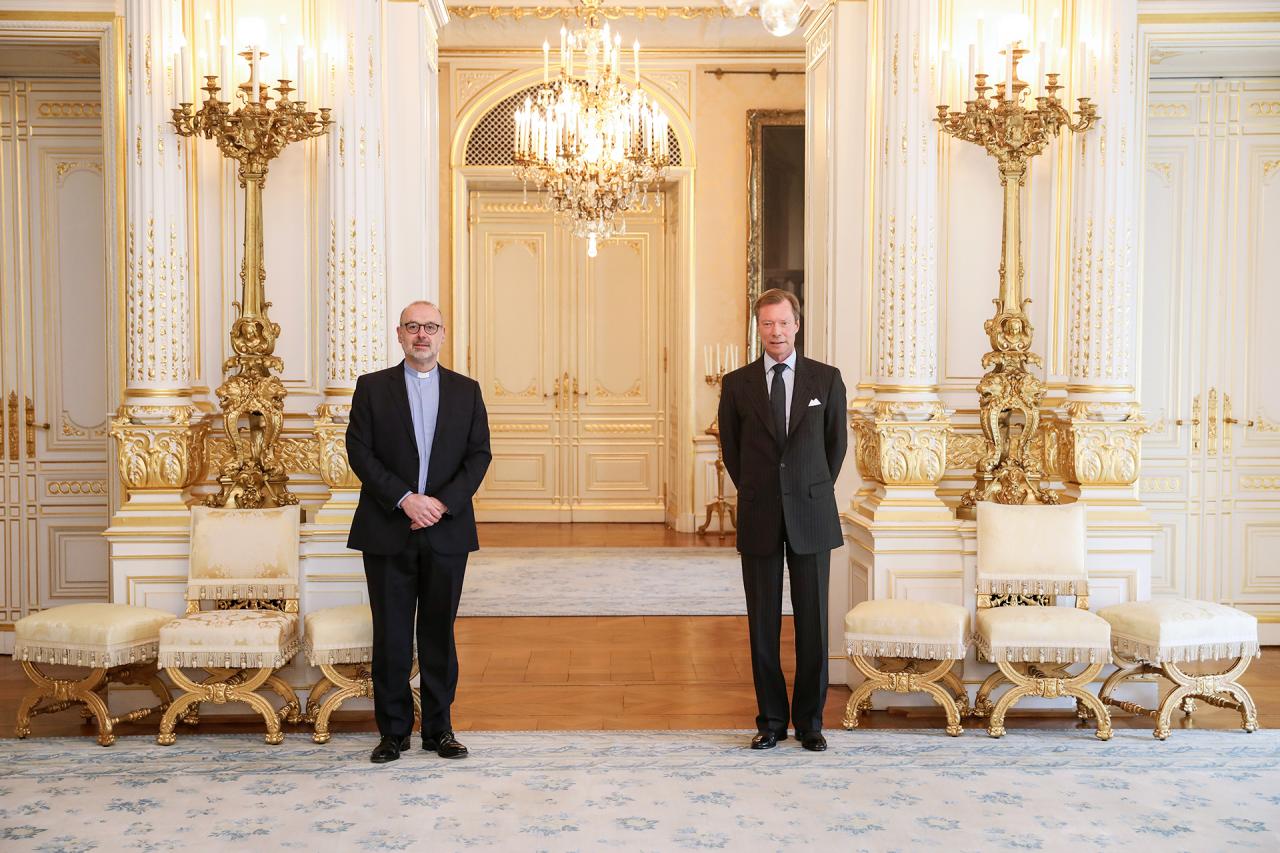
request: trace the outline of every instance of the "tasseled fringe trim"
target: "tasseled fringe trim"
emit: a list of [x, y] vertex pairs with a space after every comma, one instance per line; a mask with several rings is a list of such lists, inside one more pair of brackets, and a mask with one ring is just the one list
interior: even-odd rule
[[846, 633], [846, 647], [848, 655], [866, 657], [893, 657], [929, 660], [955, 660], [964, 658], [967, 653], [967, 643], [962, 641], [949, 643], [927, 642], [920, 642], [912, 640], [893, 640], [862, 637]]
[[234, 651], [219, 650], [197, 651], [187, 651], [165, 650], [160, 653], [157, 664], [161, 667], [226, 668], [240, 669], [269, 667], [278, 669], [292, 659], [299, 649], [299, 643], [296, 638], [292, 638], [278, 649], [255, 651], [240, 650]]
[[93, 668], [108, 668], [130, 664], [155, 661], [158, 651], [158, 639], [151, 639], [123, 646], [77, 648], [70, 645], [43, 645], [18, 639], [15, 643], [14, 660], [38, 663], [70, 665]]
[[1261, 655], [1260, 645], [1256, 640], [1248, 641], [1205, 643], [1190, 645], [1157, 646], [1113, 634], [1112, 642], [1115, 652], [1126, 659], [1154, 663], [1174, 663], [1232, 659], [1240, 657], [1257, 657]]
[[220, 580], [191, 579], [188, 583], [187, 600], [225, 599], [294, 599], [298, 597], [299, 588], [297, 583], [270, 583], [256, 582], [226, 583]]
[[985, 660], [994, 661], [1002, 660], [1014, 663], [1084, 663], [1111, 662], [1111, 652], [1109, 648], [1103, 647], [1029, 646], [1012, 646], [993, 648], [983, 636], [976, 636], [974, 640], [980, 654]]
[[1047, 581], [1042, 579], [996, 578], [979, 578], [977, 585], [977, 593], [999, 595], [1005, 594], [1068, 595], [1089, 595], [1088, 582], [1085, 578], [1068, 580]]
[[308, 643], [306, 647], [306, 654], [310, 663], [314, 666], [326, 665], [367, 663], [372, 661], [372, 646], [355, 646], [318, 649], [314, 648]]

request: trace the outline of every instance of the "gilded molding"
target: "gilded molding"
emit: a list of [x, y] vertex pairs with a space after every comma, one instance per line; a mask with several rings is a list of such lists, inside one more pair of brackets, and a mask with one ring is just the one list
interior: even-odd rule
[[360, 487], [360, 480], [351, 469], [346, 451], [346, 433], [351, 406], [347, 404], [322, 404], [318, 410], [313, 429], [316, 437], [317, 467], [320, 476], [331, 489], [356, 489]]
[[[314, 436], [309, 438], [287, 437], [277, 437], [275, 441], [276, 466], [284, 473], [302, 473], [320, 474], [320, 460], [319, 443]], [[237, 457], [229, 439], [223, 433], [209, 435], [205, 443], [205, 451], [210, 470], [220, 470], [235, 464]]]
[[936, 401], [921, 402], [878, 402], [852, 415], [851, 424], [854, 435], [856, 465], [863, 479], [889, 486], [936, 486], [945, 474], [948, 460], [947, 449], [951, 423], [946, 410]]
[[[487, 7], [481, 6], [448, 6], [449, 18], [474, 19], [487, 17], [493, 20], [509, 17], [517, 21], [527, 18], [541, 20], [560, 18], [566, 21], [586, 18], [586, 8], [582, 6], [553, 7], [545, 6], [532, 7], [491, 5]], [[594, 12], [600, 17], [612, 20], [628, 17], [640, 20], [651, 18], [661, 21], [670, 19], [693, 20], [701, 18], [721, 19], [734, 17], [734, 13], [722, 5], [704, 7], [624, 6], [603, 6], [593, 7]], [[760, 14], [755, 8], [746, 13], [757, 18]]]
[[207, 421], [192, 422], [192, 414], [198, 414], [194, 408], [174, 407], [142, 407], [122, 406], [111, 421], [109, 431], [117, 446], [118, 470], [122, 482], [128, 491], [185, 489], [203, 478], [205, 467], [205, 443], [209, 425]]

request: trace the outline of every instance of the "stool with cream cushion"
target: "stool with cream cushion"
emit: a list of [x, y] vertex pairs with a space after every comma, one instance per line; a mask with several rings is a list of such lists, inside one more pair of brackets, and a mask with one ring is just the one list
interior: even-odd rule
[[[186, 616], [172, 620], [160, 629], [158, 663], [183, 691], [162, 717], [157, 743], [165, 746], [174, 743], [176, 721], [203, 703], [245, 702], [262, 715], [267, 726], [266, 743], [282, 743], [281, 719], [297, 723], [301, 718], [299, 702], [292, 688], [274, 672], [287, 663], [298, 651], [298, 596], [300, 511], [296, 505], [264, 509], [216, 509], [198, 505], [192, 508], [190, 559]], [[278, 711], [257, 691], [264, 686], [276, 693], [285, 703]], [[183, 672], [184, 668], [204, 669], [209, 677], [197, 683]], [[201, 611], [201, 601], [212, 600], [220, 609]]]
[[[1154, 737], [1163, 740], [1169, 736], [1171, 714], [1180, 704], [1187, 716], [1193, 712], [1195, 700], [1237, 710], [1242, 716], [1242, 727], [1247, 733], [1257, 730], [1257, 711], [1251, 696], [1238, 680], [1259, 652], [1257, 618], [1238, 609], [1212, 602], [1182, 599], [1119, 603], [1098, 612], [1110, 625], [1113, 654], [1120, 668], [1105, 680], [1099, 696], [1103, 702], [1137, 714], [1146, 714], [1155, 718]], [[1171, 683], [1171, 689], [1155, 710], [1112, 697], [1113, 691], [1128, 679], [1156, 674]], [[1208, 661], [1231, 662], [1219, 664], [1212, 675], [1186, 673], [1185, 665]]]
[[[974, 713], [989, 714], [988, 732], [993, 738], [1004, 735], [1004, 717], [1011, 706], [1026, 696], [1074, 697], [1081, 717], [1093, 716], [1097, 722], [1096, 736], [1103, 741], [1113, 736], [1107, 707], [1086, 688], [1111, 659], [1111, 628], [1107, 621], [1088, 611], [1088, 583], [1086, 567], [1086, 511], [1084, 506], [1005, 505], [984, 501], [977, 505], [977, 606], [975, 639], [980, 658], [995, 663], [998, 670], [984, 681], [975, 698]], [[1075, 596], [1074, 608], [1055, 606], [1058, 595]], [[1005, 683], [1011, 685], [993, 706], [989, 698], [993, 690]], [[1080, 664], [1084, 668], [1072, 676], [1067, 668]]]
[[[305, 618], [304, 647], [309, 663], [321, 669], [322, 675], [309, 692], [305, 718], [313, 724], [313, 742], [323, 744], [330, 740], [329, 720], [331, 715], [348, 699], [358, 697], [373, 698], [373, 686], [371, 670], [373, 635], [371, 610], [368, 604], [354, 604], [327, 608], [309, 613]], [[415, 687], [412, 691], [416, 719], [421, 717], [419, 690]], [[410, 677], [417, 675], [417, 663], [415, 659]]]
[[[157, 676], [155, 665], [160, 627], [174, 618], [170, 612], [123, 604], [87, 603], [61, 606], [30, 614], [16, 623], [14, 656], [35, 686], [22, 698], [17, 715], [16, 736], [21, 739], [30, 734], [30, 718], [84, 704], [86, 715], [96, 718], [99, 744], [109, 747], [115, 740], [113, 729], [117, 723], [136, 720], [168, 708], [172, 697]], [[160, 702], [159, 706], [140, 709], [112, 718], [102, 693], [112, 683], [147, 685]], [[43, 673], [38, 664], [68, 665], [90, 669], [88, 674], [76, 679], [55, 678]]]
[[846, 729], [857, 727], [859, 714], [875, 690], [928, 693], [944, 710], [947, 718], [946, 733], [955, 737], [963, 733], [960, 719], [967, 714], [967, 696], [962, 681], [953, 670], [954, 665], [966, 656], [970, 631], [970, 616], [965, 608], [950, 603], [889, 599], [859, 602], [845, 617], [846, 648], [850, 661], [867, 679], [853, 691], [847, 704], [843, 722]]

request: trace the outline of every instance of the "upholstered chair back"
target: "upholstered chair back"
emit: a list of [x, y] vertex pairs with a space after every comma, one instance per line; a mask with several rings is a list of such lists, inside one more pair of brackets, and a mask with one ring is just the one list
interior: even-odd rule
[[1088, 593], [1086, 562], [1086, 507], [1078, 503], [1058, 506], [1046, 505], [1005, 505], [983, 500], [977, 506], [977, 590], [980, 605], [988, 595], [1073, 595], [1084, 598]]
[[217, 599], [297, 599], [299, 594], [299, 561], [300, 509], [296, 506], [262, 509], [218, 509], [197, 505], [192, 510], [190, 559], [187, 598], [189, 602]]

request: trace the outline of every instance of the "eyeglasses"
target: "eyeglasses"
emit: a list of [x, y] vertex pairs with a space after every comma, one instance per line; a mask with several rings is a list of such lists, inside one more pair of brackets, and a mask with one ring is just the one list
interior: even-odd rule
[[434, 322], [420, 323], [413, 321], [402, 324], [402, 328], [411, 335], [416, 335], [421, 330], [425, 330], [428, 335], [434, 335], [440, 331], [443, 327], [442, 325]]

